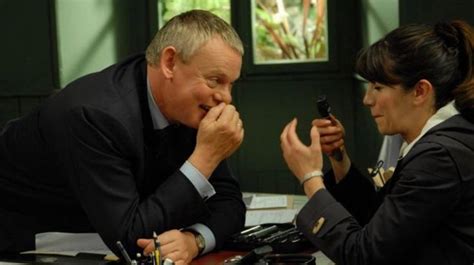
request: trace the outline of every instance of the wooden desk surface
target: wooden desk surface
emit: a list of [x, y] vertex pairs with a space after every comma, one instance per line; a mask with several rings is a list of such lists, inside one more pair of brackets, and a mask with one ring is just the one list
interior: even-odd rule
[[239, 255], [245, 255], [246, 253], [247, 252], [227, 251], [216, 251], [218, 252], [213, 252], [203, 256], [196, 259], [191, 262], [191, 265], [206, 265], [223, 264], [225, 260], [234, 256]]
[[[190, 265], [222, 265], [225, 260], [229, 258], [237, 255], [241, 255], [241, 256], [246, 254], [246, 252], [228, 251], [220, 251], [216, 252], [212, 252], [199, 258], [192, 261]], [[312, 254], [316, 257], [316, 259], [317, 265], [335, 265], [335, 263], [325, 256], [321, 251], [318, 251]]]

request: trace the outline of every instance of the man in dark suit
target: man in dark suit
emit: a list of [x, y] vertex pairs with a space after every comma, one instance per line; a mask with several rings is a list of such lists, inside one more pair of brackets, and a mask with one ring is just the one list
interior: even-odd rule
[[244, 132], [239, 114], [231, 103], [231, 87], [240, 74], [243, 50], [242, 44], [237, 34], [226, 22], [209, 12], [195, 10], [178, 15], [167, 23], [155, 36], [144, 55], [136, 55], [96, 73], [85, 76], [73, 82], [29, 115], [8, 123], [0, 135], [0, 252], [16, 252], [35, 248], [34, 238], [36, 233], [48, 231], [86, 232], [96, 231], [108, 246], [117, 253], [115, 243], [120, 240], [130, 254], [136, 253], [149, 242], [143, 238], [150, 238], [155, 230], [161, 243], [162, 255], [180, 263], [187, 263], [196, 256], [221, 246], [227, 237], [243, 227], [245, 209], [237, 181], [230, 171], [225, 159], [237, 149], [242, 141]]

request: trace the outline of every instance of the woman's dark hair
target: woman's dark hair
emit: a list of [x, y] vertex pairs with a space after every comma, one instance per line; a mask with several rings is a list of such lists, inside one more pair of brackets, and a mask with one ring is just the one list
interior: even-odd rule
[[474, 48], [474, 31], [468, 24], [462, 21], [453, 21], [451, 22], [440, 22], [435, 25], [413, 24], [399, 27], [388, 34], [383, 38], [359, 53], [356, 65], [356, 72], [368, 81], [391, 85], [400, 84], [407, 90], [412, 89], [417, 82], [422, 79], [429, 80], [435, 89], [435, 108], [438, 109], [455, 99], [456, 105], [461, 112], [468, 115], [472, 121], [474, 106], [474, 82], [473, 70], [474, 60], [473, 56]]

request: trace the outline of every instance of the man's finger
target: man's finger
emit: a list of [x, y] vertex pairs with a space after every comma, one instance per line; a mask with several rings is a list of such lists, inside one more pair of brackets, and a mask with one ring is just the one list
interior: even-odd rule
[[203, 119], [204, 122], [204, 120], [209, 121], [215, 121], [218, 119], [226, 105], [225, 103], [220, 103], [220, 104], [216, 106], [211, 108]]
[[224, 123], [231, 122], [232, 122], [233, 119], [238, 118], [238, 116], [236, 118], [236, 114], [238, 115], [238, 113], [236, 110], [235, 106], [228, 104], [230, 105], [226, 105], [221, 112], [219, 117], [216, 118], [221, 122], [226, 122]]

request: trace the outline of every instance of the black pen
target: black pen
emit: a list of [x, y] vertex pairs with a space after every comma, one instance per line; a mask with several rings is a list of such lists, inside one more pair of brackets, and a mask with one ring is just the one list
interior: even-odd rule
[[119, 241], [117, 241], [116, 244], [120, 252], [125, 260], [127, 264], [132, 264], [132, 261], [125, 249], [121, 242]]
[[268, 237], [263, 240], [265, 242], [270, 242], [281, 239], [282, 238], [286, 237], [295, 233], [296, 232], [298, 232], [295, 227], [291, 227], [291, 228], [281, 231], [278, 232]]

